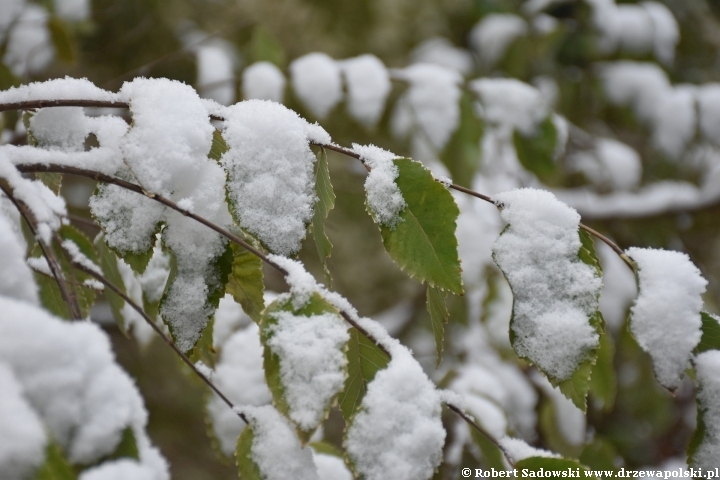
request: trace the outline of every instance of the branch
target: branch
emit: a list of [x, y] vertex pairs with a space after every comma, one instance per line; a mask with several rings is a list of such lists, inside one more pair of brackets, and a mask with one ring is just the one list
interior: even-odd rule
[[10, 189], [0, 183], [0, 189], [15, 206], [18, 211], [25, 221], [32, 234], [36, 239], [39, 247], [46, 260], [60, 291], [62, 297], [68, 308], [70, 315], [73, 320], [78, 320], [82, 319], [81, 311], [76, 297], [68, 288], [68, 283], [63, 274], [56, 257], [51, 247], [45, 246], [42, 240], [37, 238], [36, 229], [36, 222], [32, 212], [25, 203], [15, 198]]
[[500, 450], [511, 467], [514, 468], [514, 463], [506, 450], [493, 436], [477, 423], [468, 415], [458, 407], [446, 401], [446, 405], [466, 422], [484, 436]]
[[[105, 277], [79, 263], [69, 259], [72, 266], [77, 269], [96, 279], [119, 296], [129, 305], [141, 315], [146, 322], [195, 374], [199, 376], [206, 385], [210, 388], [234, 411], [235, 406], [212, 382], [212, 381], [200, 372], [194, 364], [172, 341], [162, 330], [158, 325], [149, 318], [142, 308]], [[238, 412], [238, 415], [247, 425], [248, 421], [244, 414]]]

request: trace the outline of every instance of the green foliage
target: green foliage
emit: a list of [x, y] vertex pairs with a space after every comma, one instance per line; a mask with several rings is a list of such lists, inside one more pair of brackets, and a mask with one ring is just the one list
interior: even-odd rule
[[[118, 259], [105, 242], [104, 236], [101, 232], [95, 239], [94, 244], [97, 250], [99, 258], [99, 265], [108, 281], [127, 295], [127, 291], [118, 267]], [[122, 298], [107, 287], [104, 291], [104, 295], [110, 307], [113, 316], [120, 330], [124, 335], [128, 334], [126, 322], [122, 314], [122, 310], [125, 302]]]
[[249, 48], [250, 57], [252, 62], [266, 61], [272, 63], [281, 68], [285, 66], [287, 62], [284, 49], [277, 39], [268, 29], [261, 25], [257, 25], [253, 30]]
[[35, 480], [77, 480], [77, 474], [65, 456], [60, 447], [56, 442], [50, 441], [46, 447], [45, 456], [45, 460], [36, 473]]
[[329, 213], [335, 207], [335, 196], [330, 178], [326, 152], [323, 148], [318, 157], [316, 168], [316, 176], [315, 180], [316, 192], [318, 199], [315, 205], [312, 223], [312, 232], [328, 286], [331, 282], [331, 277], [330, 272], [327, 266], [327, 260], [331, 253], [332, 245], [324, 231], [324, 223]]
[[[279, 412], [287, 417], [289, 421], [295, 424], [294, 420], [289, 416], [290, 406], [285, 396], [285, 389], [281, 375], [281, 361], [279, 356], [274, 353], [268, 343], [274, 334], [273, 327], [278, 323], [274, 313], [282, 311], [291, 313], [297, 317], [303, 316], [307, 317], [329, 313], [340, 316], [338, 310], [318, 293], [313, 293], [306, 305], [299, 309], [294, 308], [291, 298], [274, 302], [267, 307], [263, 313], [260, 324], [260, 336], [264, 349], [264, 369], [268, 386], [272, 394], [275, 407]], [[318, 425], [309, 430], [303, 430], [300, 426], [296, 425], [298, 435], [303, 445], [308, 443]], [[325, 413], [322, 417], [326, 417], [340, 392], [335, 395], [324, 407]]]
[[473, 428], [470, 428], [471, 437], [479, 449], [482, 455], [482, 465], [484, 469], [494, 468], [498, 470], [505, 470], [505, 462], [503, 453], [499, 448], [484, 435]]
[[696, 468], [702, 466], [697, 463], [696, 455], [700, 447], [706, 442], [712, 442], [715, 437], [712, 433], [708, 434], [708, 429], [705, 417], [708, 408], [698, 400], [696, 394], [697, 408], [697, 424], [687, 448], [688, 466]]
[[551, 117], [547, 117], [539, 126], [534, 135], [528, 137], [517, 131], [513, 132], [513, 141], [518, 158], [522, 165], [528, 170], [534, 173], [544, 181], [549, 182], [558, 169], [555, 160], [555, 153], [557, 141], [557, 132]]
[[48, 20], [47, 25], [57, 57], [63, 62], [72, 63], [76, 61], [77, 57], [77, 47], [71, 30], [68, 24], [58, 17], [53, 16]]
[[62, 184], [62, 174], [56, 173], [37, 173], [36, 178], [49, 188], [52, 192], [59, 196]]
[[617, 391], [617, 381], [614, 360], [615, 347], [613, 339], [609, 333], [605, 332], [600, 336], [600, 343], [597, 354], [597, 362], [593, 368], [590, 380], [589, 390], [592, 398], [594, 400], [593, 405], [598, 409], [606, 412], [612, 410], [613, 408]]
[[243, 431], [239, 437], [237, 442], [235, 455], [239, 478], [242, 480], [264, 480], [256, 463], [252, 459], [252, 454], [251, 452], [254, 435], [251, 425], [248, 425]]
[[228, 277], [228, 281], [225, 287], [227, 293], [231, 294], [236, 302], [240, 304], [247, 315], [251, 317], [254, 321], [259, 322], [261, 313], [265, 307], [263, 294], [264, 288], [262, 266], [262, 261], [249, 251], [238, 245], [231, 243], [233, 258], [231, 271]]
[[122, 434], [121, 439], [114, 452], [110, 455], [102, 460], [102, 462], [110, 460], [114, 460], [122, 458], [129, 458], [139, 460], [139, 451], [134, 433], [131, 427], [127, 427]]
[[215, 367], [216, 352], [214, 348], [213, 341], [214, 318], [211, 318], [208, 322], [197, 342], [191, 351], [189, 352], [188, 357], [194, 364], [200, 361], [211, 368]]
[[700, 341], [694, 351], [694, 354], [698, 354], [708, 350], [720, 350], [720, 317], [711, 313], [704, 311], [701, 312], [702, 326], [702, 336]]
[[219, 163], [220, 163], [221, 156], [230, 149], [222, 136], [221, 132], [216, 128], [213, 133], [213, 137], [210, 151], [208, 155], [209, 158]]
[[455, 236], [456, 220], [459, 214], [459, 210], [452, 196], [441, 183], [435, 181], [430, 171], [421, 164], [408, 159], [393, 159], [400, 173], [396, 182], [408, 206], [400, 213], [401, 221], [393, 228], [381, 225], [380, 229], [384, 245], [393, 260], [411, 276], [430, 285], [459, 295], [463, 294], [460, 263], [457, 248], [457, 240]]
[[460, 124], [458, 128], [453, 134], [440, 156], [441, 159], [452, 175], [453, 182], [469, 188], [481, 161], [480, 143], [484, 132], [484, 127], [482, 122], [475, 113], [475, 108], [471, 96], [464, 91], [460, 100]]
[[449, 314], [445, 302], [447, 294], [438, 288], [427, 285], [426, 300], [427, 309], [430, 315], [431, 321], [436, 347], [436, 365], [439, 366], [442, 360], [442, 353], [444, 346], [444, 325], [448, 322]]
[[367, 391], [367, 386], [374, 378], [377, 372], [387, 367], [390, 359], [383, 351], [362, 333], [353, 327], [349, 330], [350, 338], [347, 351], [348, 365], [348, 376], [343, 391], [338, 400], [339, 406], [346, 421], [349, 421], [360, 406]]

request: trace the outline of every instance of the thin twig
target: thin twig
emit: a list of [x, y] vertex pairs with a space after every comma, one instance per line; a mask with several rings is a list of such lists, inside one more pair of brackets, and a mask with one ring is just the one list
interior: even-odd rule
[[[172, 341], [162, 330], [156, 323], [151, 320], [141, 307], [131, 299], [116, 286], [103, 276], [79, 263], [71, 259], [70, 260], [71, 265], [75, 268], [82, 271], [102, 283], [125, 301], [129, 305], [141, 315], [146, 322], [162, 339], [182, 360], [193, 372], [201, 378], [206, 385], [210, 388], [234, 411], [235, 406], [214, 384], [211, 380], [201, 373], [194, 364]], [[247, 424], [248, 420], [243, 413], [236, 412], [241, 419]]]
[[445, 402], [448, 407], [458, 415], [466, 422], [484, 436], [500, 450], [512, 468], [514, 468], [514, 463], [505, 448], [488, 432], [463, 411], [456, 406], [448, 402]]
[[82, 319], [81, 311], [76, 298], [68, 289], [68, 283], [63, 274], [56, 257], [51, 247], [44, 245], [43, 241], [37, 237], [36, 221], [32, 212], [25, 203], [15, 197], [9, 189], [0, 184], [0, 189], [14, 205], [25, 221], [31, 233], [36, 240], [41, 252], [45, 258], [56, 282], [61, 295], [68, 308], [71, 319], [76, 320]]

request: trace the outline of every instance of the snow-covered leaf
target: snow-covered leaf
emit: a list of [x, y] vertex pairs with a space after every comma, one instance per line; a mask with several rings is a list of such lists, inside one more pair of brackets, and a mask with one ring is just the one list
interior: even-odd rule
[[710, 350], [698, 355], [695, 360], [695, 368], [699, 389], [696, 396], [697, 406], [697, 426], [688, 446], [688, 465], [695, 468], [702, 468], [709, 470], [716, 466], [720, 453], [720, 351]]
[[[102, 234], [99, 234], [95, 239], [94, 244], [99, 256], [99, 263], [104, 275], [108, 280], [112, 284], [126, 294], [126, 289], [118, 267], [118, 260], [115, 254], [107, 245]], [[110, 307], [111, 311], [120, 331], [127, 336], [128, 334], [127, 326], [122, 311], [125, 301], [118, 295], [110, 289], [105, 289], [104, 295]]]
[[326, 153], [324, 148], [318, 157], [316, 168], [315, 180], [317, 200], [315, 204], [314, 213], [312, 223], [312, 230], [319, 257], [321, 261], [327, 282], [330, 284], [331, 277], [330, 272], [327, 266], [327, 260], [331, 253], [332, 245], [325, 233], [324, 223], [330, 211], [334, 208], [335, 202], [335, 196], [330, 178]]
[[261, 323], [261, 340], [264, 346], [264, 365], [266, 377], [277, 409], [295, 425], [302, 443], [306, 444], [319, 424], [326, 418], [332, 405], [343, 387], [347, 374], [347, 360], [344, 353], [349, 337], [346, 324], [335, 307], [317, 293], [313, 293], [308, 302], [299, 309], [294, 308], [292, 297], [282, 298], [267, 307], [263, 313]]
[[213, 133], [212, 145], [208, 157], [211, 159], [219, 162], [222, 156], [229, 148], [227, 144], [223, 138], [221, 132], [216, 129]]
[[363, 334], [353, 327], [350, 331], [350, 338], [347, 351], [348, 365], [348, 374], [343, 391], [338, 400], [339, 406], [346, 421], [350, 420], [361, 404], [369, 383], [373, 380], [377, 372], [387, 367], [389, 359], [383, 351]]
[[236, 302], [242, 306], [244, 312], [254, 320], [259, 323], [261, 313], [265, 307], [263, 296], [264, 288], [262, 266], [262, 261], [256, 256], [249, 251], [233, 243], [232, 248], [233, 256], [232, 269], [228, 278], [228, 282], [225, 287], [227, 293], [231, 294]]
[[597, 361], [592, 370], [589, 387], [589, 391], [596, 407], [606, 412], [611, 411], [614, 405], [617, 391], [617, 381], [614, 360], [615, 349], [614, 342], [609, 333], [605, 332], [600, 336], [600, 342], [597, 354]]
[[444, 325], [448, 322], [449, 314], [445, 302], [447, 293], [435, 287], [428, 285], [426, 292], [426, 306], [430, 316], [432, 328], [435, 340], [436, 350], [436, 363], [438, 367], [442, 360], [442, 355], [444, 344]]
[[392, 162], [397, 166], [399, 173], [396, 182], [407, 205], [399, 214], [400, 220], [393, 228], [385, 225], [379, 225], [385, 247], [393, 260], [410, 275], [427, 284], [459, 295], [463, 294], [460, 263], [458, 256], [458, 244], [455, 236], [456, 222], [459, 210], [452, 196], [443, 185], [435, 181], [430, 171], [421, 164], [408, 159], [396, 159]]
[[252, 460], [252, 446], [254, 438], [254, 434], [251, 428], [245, 428], [238, 439], [235, 453], [236, 459], [236, 463], [238, 470], [239, 478], [243, 480], [264, 480], [257, 464]]
[[711, 313], [705, 311], [701, 311], [702, 327], [702, 336], [697, 346], [694, 351], [695, 355], [710, 350], [720, 350], [720, 317]]

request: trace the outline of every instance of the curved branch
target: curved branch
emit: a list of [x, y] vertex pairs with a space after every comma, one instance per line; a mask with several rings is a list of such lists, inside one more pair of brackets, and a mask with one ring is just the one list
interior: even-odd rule
[[466, 422], [484, 436], [500, 450], [512, 468], [514, 468], [514, 463], [505, 448], [501, 445], [499, 441], [493, 437], [490, 433], [478, 424], [468, 415], [458, 407], [446, 401], [446, 405]]

